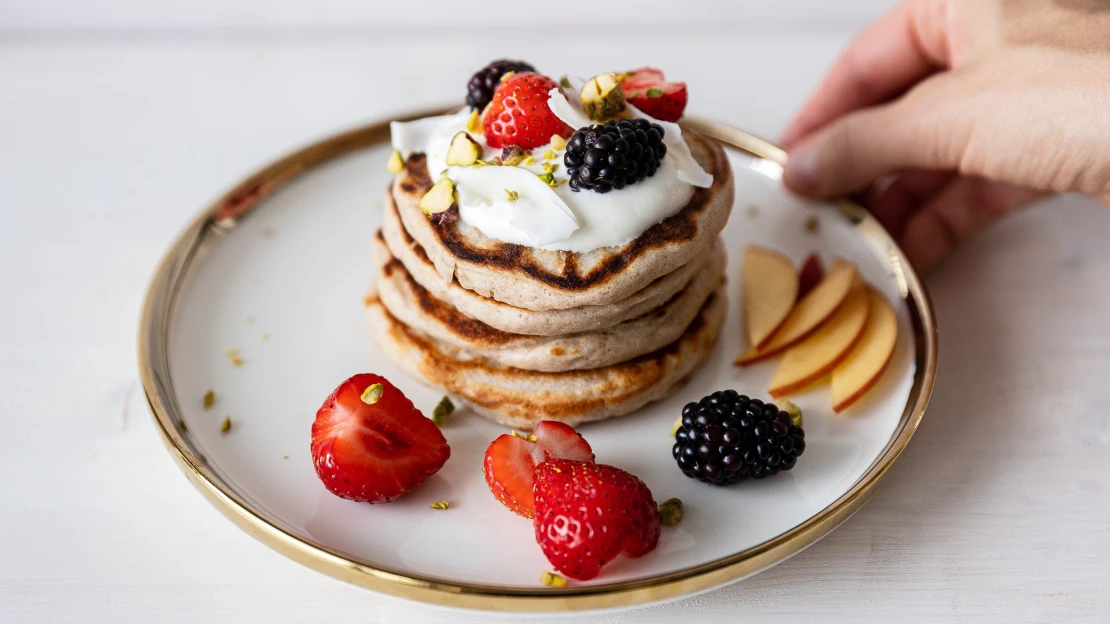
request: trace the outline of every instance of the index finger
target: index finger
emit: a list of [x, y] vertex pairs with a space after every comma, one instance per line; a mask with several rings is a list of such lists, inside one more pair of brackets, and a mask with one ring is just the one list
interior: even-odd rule
[[936, 0], [909, 0], [898, 6], [864, 31], [851, 43], [781, 137], [780, 142], [787, 148], [834, 119], [854, 110], [886, 101], [903, 92], [917, 82], [945, 67], [947, 63], [946, 3]]

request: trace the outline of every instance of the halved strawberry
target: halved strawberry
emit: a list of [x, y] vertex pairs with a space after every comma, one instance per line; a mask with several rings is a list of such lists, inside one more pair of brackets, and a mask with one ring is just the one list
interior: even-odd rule
[[558, 421], [540, 421], [529, 436], [503, 434], [493, 441], [487, 449], [483, 464], [487, 483], [495, 498], [512, 511], [526, 518], [532, 518], [534, 514], [533, 495], [533, 471], [535, 466], [549, 459], [562, 458], [588, 462], [594, 462], [594, 455], [590, 446], [572, 427]]
[[534, 526], [536, 539], [548, 560], [562, 574], [582, 581], [596, 577], [603, 566], [622, 553], [630, 557], [641, 557], [657, 547], [660, 532], [661, 520], [658, 508], [647, 486], [638, 478], [613, 466], [557, 459], [545, 462], [536, 467], [534, 484], [535, 512]]
[[438, 427], [419, 412], [405, 395], [384, 378], [373, 374], [358, 374], [345, 381], [325, 400], [313, 423], [311, 450], [316, 472], [328, 490], [340, 497], [362, 502], [378, 503], [392, 501], [439, 470], [450, 456], [450, 449]]
[[558, 118], [548, 106], [549, 91], [560, 88], [554, 80], [541, 74], [524, 72], [515, 74], [502, 81], [492, 96], [492, 100], [482, 116], [484, 135], [489, 146], [499, 148], [515, 145], [526, 151], [549, 143], [553, 135], [558, 135], [565, 139], [570, 137], [575, 130]]
[[663, 72], [654, 68], [644, 67], [638, 69], [615, 73], [621, 84], [627, 101], [638, 109], [656, 119], [673, 122], [679, 121], [687, 104], [688, 98], [686, 84], [682, 82], [669, 82], [665, 81]]

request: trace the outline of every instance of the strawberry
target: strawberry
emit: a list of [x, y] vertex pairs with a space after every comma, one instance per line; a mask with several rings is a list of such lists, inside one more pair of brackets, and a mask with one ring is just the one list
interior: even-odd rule
[[819, 283], [824, 278], [825, 272], [820, 258], [816, 253], [812, 253], [805, 261], [799, 274], [799, 287], [797, 296], [799, 300], [803, 297]]
[[594, 462], [594, 455], [590, 446], [574, 429], [563, 423], [555, 421], [542, 421], [535, 426], [531, 436], [524, 437], [505, 433], [493, 441], [487, 449], [483, 464], [486, 481], [494, 497], [515, 513], [530, 519], [534, 516], [533, 495], [533, 471], [535, 466], [547, 460], [559, 458], [590, 462]]
[[554, 80], [539, 73], [517, 73], [502, 81], [483, 115], [483, 127], [486, 140], [491, 147], [499, 148], [515, 145], [527, 150], [548, 144], [554, 134], [568, 139], [575, 130], [554, 115], [547, 103], [551, 89], [560, 87]]
[[628, 102], [646, 114], [656, 119], [673, 122], [679, 121], [687, 104], [688, 96], [686, 84], [682, 82], [666, 82], [662, 71], [652, 68], [644, 67], [634, 70], [617, 73], [616, 75], [621, 84]]
[[392, 501], [439, 470], [450, 456], [450, 449], [438, 427], [418, 411], [404, 394], [384, 378], [373, 374], [358, 374], [343, 382], [325, 401], [317, 413], [312, 428], [311, 451], [316, 471], [326, 488], [337, 496], [361, 502], [378, 503]]
[[568, 460], [557, 459], [544, 462], [536, 467], [534, 489], [535, 511], [534, 527], [537, 541], [550, 563], [561, 573], [577, 580], [587, 580], [596, 577], [604, 565], [622, 553], [630, 557], [639, 557], [653, 550], [658, 543], [661, 521], [657, 506], [647, 486], [637, 477], [612, 466]]

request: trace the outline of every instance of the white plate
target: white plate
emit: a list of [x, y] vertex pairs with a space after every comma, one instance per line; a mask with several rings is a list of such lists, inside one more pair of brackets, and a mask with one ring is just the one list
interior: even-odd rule
[[[310, 427], [321, 401], [345, 378], [362, 371], [387, 376], [428, 414], [443, 394], [422, 386], [390, 365], [370, 339], [361, 304], [371, 276], [370, 239], [379, 223], [388, 177], [384, 164], [389, 153], [380, 124], [320, 143], [265, 170], [225, 197], [181, 236], [156, 277], [145, 309], [140, 348], [145, 388], [171, 448], [195, 484], [241, 527], [297, 560], [344, 579], [399, 596], [456, 606], [508, 610], [596, 609], [662, 600], [741, 578], [788, 557], [827, 533], [867, 499], [920, 420], [932, 385], [936, 351], [931, 309], [918, 281], [880, 227], [849, 205], [836, 209], [795, 199], [782, 188], [776, 148], [723, 126], [699, 123], [699, 128], [764, 155], [730, 149], [738, 201], [724, 234], [729, 250], [729, 317], [710, 360], [677, 395], [622, 418], [580, 428], [601, 462], [614, 464], [643, 478], [658, 501], [677, 496], [685, 503], [686, 517], [677, 527], [665, 527], [657, 551], [637, 560], [617, 559], [597, 579], [558, 590], [539, 585], [540, 573], [551, 568], [534, 541], [531, 523], [507, 511], [490, 495], [480, 471], [484, 448], [505, 429], [462, 410], [443, 427], [453, 453], [443, 470], [400, 500], [386, 505], [357, 504], [328, 494], [314, 473], [309, 451]], [[827, 263], [838, 256], [856, 263], [864, 277], [896, 305], [901, 332], [892, 363], [876, 389], [842, 415], [832, 413], [827, 386], [791, 398], [804, 410], [807, 448], [794, 470], [770, 479], [714, 489], [682, 476], [671, 457], [670, 425], [685, 403], [726, 387], [764, 399], [776, 360], [743, 369], [730, 364], [743, 348], [737, 283], [741, 250], [753, 243], [783, 251], [798, 263], [816, 249]], [[448, 512], [429, 508], [437, 499], [451, 502]], [[205, 410], [202, 397], [214, 390], [215, 406]], [[226, 350], [236, 348], [243, 364], [235, 366]], [[220, 433], [225, 415], [231, 417], [231, 431]], [[327, 161], [305, 172], [301, 167], [316, 160]], [[806, 230], [810, 218], [819, 223], [816, 233]]]

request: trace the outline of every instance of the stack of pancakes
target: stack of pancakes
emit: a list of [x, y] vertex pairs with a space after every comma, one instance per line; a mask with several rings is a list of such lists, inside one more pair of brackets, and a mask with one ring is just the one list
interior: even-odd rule
[[372, 332], [380, 347], [403, 371], [449, 393], [485, 417], [510, 426], [529, 429], [540, 420], [559, 420], [572, 425], [626, 414], [672, 393], [708, 357], [725, 316], [726, 298], [723, 290], [726, 253], [719, 236], [733, 205], [733, 179], [723, 148], [708, 138], [687, 131], [686, 139], [696, 159], [714, 178], [711, 188], [697, 188], [686, 206], [625, 245], [581, 253], [536, 249], [492, 239], [460, 220], [447, 224], [434, 224], [417, 205], [432, 183], [422, 154], [412, 154], [387, 191], [383, 225], [374, 238], [375, 287], [365, 300]]

